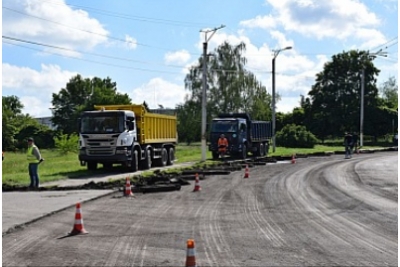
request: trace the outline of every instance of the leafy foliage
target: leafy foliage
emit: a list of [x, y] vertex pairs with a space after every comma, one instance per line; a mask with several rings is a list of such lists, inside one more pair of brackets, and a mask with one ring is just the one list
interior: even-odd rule
[[389, 77], [389, 79], [385, 82], [382, 85], [379, 89], [379, 90], [382, 95], [382, 99], [384, 103], [385, 106], [392, 109], [398, 109], [398, 87], [396, 79], [393, 77]]
[[66, 134], [77, 133], [77, 121], [82, 111], [93, 110], [93, 105], [127, 104], [131, 104], [131, 100], [127, 94], [121, 94], [117, 92], [116, 83], [112, 82], [110, 78], [102, 79], [96, 77], [90, 80], [89, 78], [84, 79], [79, 75], [71, 78], [69, 82], [67, 83], [66, 88], [62, 88], [58, 94], [53, 93], [52, 97], [53, 111], [53, 116], [52, 121], [56, 126], [58, 130]]
[[307, 131], [306, 127], [304, 126], [292, 124], [288, 124], [283, 127], [281, 131], [277, 132], [276, 137], [276, 141], [279, 146], [287, 147], [292, 148], [313, 148], [319, 141], [311, 132]]
[[55, 147], [64, 155], [70, 152], [75, 153], [79, 152], [78, 151], [78, 144], [79, 138], [77, 134], [72, 134], [68, 136], [67, 134], [63, 134], [53, 140], [55, 141]]
[[[246, 47], [244, 43], [233, 46], [225, 42], [210, 53], [208, 64], [204, 61], [203, 57], [199, 58], [197, 65], [191, 67], [185, 78], [185, 88], [190, 91], [185, 104], [178, 106], [179, 132], [180, 139], [189, 143], [196, 140], [197, 141], [201, 139], [201, 115], [203, 84], [203, 64], [207, 64], [207, 122], [221, 113], [233, 113], [246, 112], [250, 114], [252, 118], [260, 120], [268, 120], [271, 116], [271, 97], [267, 93], [266, 88], [257, 79], [255, 75], [245, 69], [246, 59], [242, 54], [245, 52]], [[182, 119], [188, 114], [189, 118]], [[195, 121], [199, 125], [192, 125]]]
[[188, 146], [193, 142], [197, 141], [201, 139], [201, 110], [199, 110], [198, 106], [195, 102], [191, 100], [187, 100], [184, 105], [177, 105], [177, 111], [178, 127], [179, 139], [184, 141]]
[[309, 93], [309, 97], [303, 104], [308, 103], [307, 110], [312, 117], [305, 126], [322, 139], [329, 135], [341, 136], [345, 131], [354, 131], [358, 130], [360, 115], [361, 77], [363, 68], [365, 75], [364, 104], [365, 112], [373, 113], [377, 106], [378, 89], [377, 89], [375, 76], [379, 75], [379, 70], [375, 68], [369, 55], [368, 52], [351, 50], [353, 51], [345, 52], [333, 56], [331, 61], [326, 63], [323, 71], [317, 74], [316, 81]]

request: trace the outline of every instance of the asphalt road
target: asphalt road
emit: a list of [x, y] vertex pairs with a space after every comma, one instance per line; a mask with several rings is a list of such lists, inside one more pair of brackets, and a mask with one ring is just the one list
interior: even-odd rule
[[298, 159], [296, 164], [270, 164], [250, 168], [250, 178], [243, 179], [243, 171], [234, 172], [229, 175], [211, 176], [201, 182], [201, 192], [192, 192], [194, 183], [178, 191], [149, 194], [136, 194], [134, 198], [125, 198], [116, 193], [82, 204], [82, 214], [85, 228], [90, 234], [66, 237], [73, 227], [75, 208], [69, 208], [36, 221], [19, 230], [3, 235], [3, 266], [184, 266], [186, 258], [186, 239], [194, 239], [196, 246], [196, 260], [198, 266], [350, 266], [398, 266], [398, 152], [379, 152], [381, 153], [355, 155], [352, 160], [345, 160], [342, 155], [314, 158]]

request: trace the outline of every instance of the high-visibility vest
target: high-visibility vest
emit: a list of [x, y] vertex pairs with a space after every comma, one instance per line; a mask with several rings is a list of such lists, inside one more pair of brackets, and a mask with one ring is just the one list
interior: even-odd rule
[[27, 159], [29, 163], [38, 163], [39, 161], [33, 153], [33, 148], [37, 146], [33, 145], [29, 147], [28, 146], [27, 155]]
[[[226, 138], [219, 138], [218, 142], [219, 151], [226, 151], [228, 146], [228, 142]], [[224, 147], [219, 147], [220, 146], [226, 146]]]

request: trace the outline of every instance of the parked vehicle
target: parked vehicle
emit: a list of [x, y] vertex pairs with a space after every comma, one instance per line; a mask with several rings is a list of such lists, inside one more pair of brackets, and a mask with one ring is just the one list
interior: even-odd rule
[[264, 156], [268, 154], [270, 140], [272, 136], [272, 129], [271, 122], [267, 121], [262, 121], [252, 120], [249, 114], [245, 113], [235, 113], [233, 114], [221, 114], [212, 120], [210, 132], [210, 140], [209, 149], [212, 153], [213, 159], [219, 159], [218, 146], [218, 140], [221, 134], [224, 134], [228, 141], [228, 147], [227, 154], [235, 158], [245, 159], [250, 151], [253, 156]]
[[154, 166], [161, 166], [172, 165], [175, 159], [175, 147], [177, 143], [177, 116], [149, 113], [143, 105], [106, 105], [104, 106], [94, 106], [95, 111], [86, 111], [82, 113], [79, 122], [79, 160], [82, 166], [87, 165], [88, 170], [96, 170], [98, 163], [102, 164], [106, 168], [111, 168], [113, 164], [121, 164], [127, 167], [132, 172], [142, 169], [148, 169]]

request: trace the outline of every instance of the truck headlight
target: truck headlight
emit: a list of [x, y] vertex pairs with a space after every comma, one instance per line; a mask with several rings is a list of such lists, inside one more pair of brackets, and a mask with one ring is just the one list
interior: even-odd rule
[[116, 150], [116, 154], [126, 154], [127, 153], [127, 149], [125, 148], [123, 149], [118, 149]]

